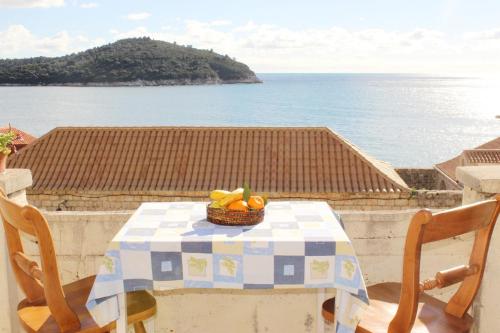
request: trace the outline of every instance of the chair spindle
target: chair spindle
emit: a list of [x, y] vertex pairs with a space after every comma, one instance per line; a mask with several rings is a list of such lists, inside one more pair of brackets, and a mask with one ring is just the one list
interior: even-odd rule
[[437, 272], [434, 278], [427, 279], [420, 284], [420, 291], [431, 290], [435, 288], [441, 289], [457, 283], [463, 281], [467, 277], [478, 273], [480, 268], [476, 265], [468, 266], [470, 265], [462, 265], [456, 267], [441, 271]]

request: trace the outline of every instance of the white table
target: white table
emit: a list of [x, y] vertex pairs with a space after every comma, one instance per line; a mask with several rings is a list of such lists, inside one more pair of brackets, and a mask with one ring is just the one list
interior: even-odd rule
[[337, 288], [337, 332], [353, 332], [362, 312], [368, 303], [366, 289], [360, 268], [351, 243], [344, 231], [337, 216], [325, 202], [299, 201], [295, 202], [271, 202], [266, 208], [264, 221], [256, 226], [240, 227], [219, 226], [206, 221], [206, 203], [197, 202], [143, 203], [110, 243], [87, 303], [87, 307], [98, 324], [102, 326], [117, 319], [117, 332], [126, 332], [126, 313], [125, 292], [135, 290], [162, 290], [184, 288], [274, 289], [281, 288]]

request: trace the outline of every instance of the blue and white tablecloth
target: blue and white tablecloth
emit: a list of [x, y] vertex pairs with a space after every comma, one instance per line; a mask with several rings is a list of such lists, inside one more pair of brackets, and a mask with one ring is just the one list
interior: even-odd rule
[[223, 288], [246, 289], [311, 288], [337, 288], [337, 332], [353, 332], [368, 301], [364, 280], [351, 243], [344, 231], [338, 217], [325, 202], [302, 201], [298, 202], [271, 202], [266, 207], [264, 221], [256, 226], [236, 227], [214, 225], [206, 220], [206, 203], [195, 202], [144, 203], [140, 207], [112, 240], [106, 253], [87, 303], [87, 307], [98, 324], [102, 326], [119, 318], [117, 295], [124, 292], [136, 290], [163, 290], [181, 288]]

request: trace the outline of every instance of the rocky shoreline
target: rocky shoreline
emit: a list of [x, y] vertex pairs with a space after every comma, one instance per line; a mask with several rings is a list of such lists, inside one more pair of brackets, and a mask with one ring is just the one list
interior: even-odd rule
[[247, 84], [262, 83], [264, 82], [255, 76], [250, 78], [234, 80], [208, 79], [192, 80], [188, 79], [182, 80], [155, 80], [151, 81], [147, 80], [141, 80], [117, 82], [99, 82], [77, 83], [62, 83], [40, 84], [10, 84], [0, 83], [0, 86], [56, 86], [79, 87], [132, 87], [155, 86], [175, 86], [198, 85], [209, 85], [232, 84]]

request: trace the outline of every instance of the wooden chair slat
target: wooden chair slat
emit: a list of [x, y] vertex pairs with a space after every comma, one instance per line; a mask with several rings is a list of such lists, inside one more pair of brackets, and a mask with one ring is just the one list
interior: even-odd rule
[[437, 241], [454, 237], [478, 230], [487, 226], [491, 221], [491, 217], [496, 208], [496, 202], [490, 200], [454, 209], [439, 213], [434, 214], [432, 221], [425, 226], [425, 231], [423, 236], [422, 243], [427, 243]]
[[420, 272], [420, 261], [422, 244], [454, 237], [476, 230], [476, 235], [468, 266], [477, 267], [478, 273], [466, 276], [458, 290], [446, 306], [444, 312], [459, 318], [463, 317], [472, 304], [481, 282], [484, 270], [490, 240], [500, 209], [500, 194], [493, 199], [441, 212], [433, 215], [430, 211], [424, 210], [416, 214], [410, 224], [405, 245], [401, 294], [398, 310], [389, 325], [388, 333], [399, 332], [410, 332], [413, 326], [417, 312], [420, 290], [419, 276]]
[[[21, 206], [8, 199], [4, 193], [0, 190], [0, 216], [3, 222], [10, 260], [17, 281], [27, 298], [19, 303], [18, 310], [18, 316], [25, 330], [29, 332], [108, 332], [113, 326], [99, 328], [87, 311], [85, 304], [91, 290], [93, 278], [79, 280], [67, 286], [62, 286], [60, 279], [53, 241], [47, 221], [38, 209], [29, 205]], [[152, 316], [156, 311], [156, 303], [153, 297], [145, 292], [130, 295], [134, 301], [129, 307], [131, 311], [128, 320], [136, 326], [139, 331], [144, 327], [138, 323]], [[20, 231], [28, 234], [36, 239], [40, 252], [41, 270], [37, 262], [25, 255], [20, 235]]]
[[[402, 283], [382, 283], [367, 288], [371, 302], [367, 313], [362, 317], [357, 329], [356, 333], [407, 333], [411, 332], [442, 333], [469, 333], [474, 319], [467, 313], [477, 293], [481, 283], [492, 233], [500, 212], [500, 194], [494, 198], [481, 202], [433, 214], [428, 210], [421, 210], [414, 215], [409, 226], [404, 251]], [[422, 244], [455, 237], [475, 230], [475, 238], [468, 264], [435, 273], [436, 278], [419, 283]], [[446, 304], [423, 292], [428, 289], [445, 287], [462, 282], [456, 292]]]

